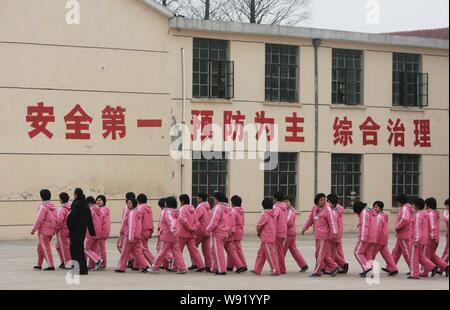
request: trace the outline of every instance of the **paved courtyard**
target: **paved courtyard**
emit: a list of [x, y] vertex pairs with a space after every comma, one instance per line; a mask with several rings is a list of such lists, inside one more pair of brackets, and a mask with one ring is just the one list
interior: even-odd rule
[[[109, 266], [106, 271], [91, 272], [88, 277], [82, 277], [79, 285], [67, 285], [66, 280], [66, 271], [46, 272], [32, 270], [36, 262], [36, 241], [0, 241], [0, 290], [17, 289], [32, 289], [93, 290], [97, 289], [116, 290], [123, 289], [146, 290], [184, 290], [217, 289], [226, 290], [230, 289], [247, 290], [335, 290], [339, 289], [376, 290], [380, 289], [389, 290], [449, 290], [449, 280], [444, 276], [437, 276], [432, 279], [422, 279], [418, 281], [406, 279], [407, 268], [402, 259], [399, 265], [400, 275], [391, 279], [382, 272], [378, 284], [371, 285], [359, 277], [360, 268], [353, 255], [353, 248], [356, 242], [356, 235], [346, 235], [344, 239], [344, 248], [347, 260], [350, 264], [350, 273], [346, 275], [339, 275], [335, 278], [324, 276], [318, 279], [311, 279], [305, 274], [298, 273], [298, 269], [292, 257], [288, 256], [287, 262], [288, 274], [280, 277], [272, 277], [268, 275], [268, 265], [265, 269], [265, 274], [259, 277], [249, 273], [239, 275], [235, 274], [230, 274], [224, 277], [219, 277], [211, 274], [190, 272], [184, 275], [173, 274], [162, 271], [157, 275], [145, 274], [129, 271], [125, 274], [117, 274], [113, 272], [119, 257], [116, 247], [117, 238], [108, 241]], [[310, 266], [314, 267], [314, 241], [311, 236], [303, 236], [298, 239], [298, 244]], [[250, 268], [253, 266], [260, 241], [252, 235], [245, 238], [244, 246]], [[150, 240], [150, 248], [155, 250], [155, 240]], [[59, 262], [56, 251], [54, 250], [55, 263]], [[190, 260], [185, 252], [186, 263], [190, 266]], [[444, 243], [438, 248], [441, 254]], [[384, 262], [380, 261], [380, 265], [384, 268]]]

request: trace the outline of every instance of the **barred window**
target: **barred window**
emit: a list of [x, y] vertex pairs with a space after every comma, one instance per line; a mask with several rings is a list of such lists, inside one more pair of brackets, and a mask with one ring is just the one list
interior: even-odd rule
[[285, 45], [266, 44], [266, 55], [265, 78], [265, 97], [266, 101], [294, 102], [298, 101], [297, 79], [298, 73], [298, 47]]
[[416, 54], [394, 53], [393, 56], [393, 106], [418, 106], [423, 107], [428, 106], [428, 74], [425, 73], [421, 73], [421, 56]]
[[332, 54], [332, 103], [336, 104], [357, 105], [362, 103], [362, 90], [363, 86], [362, 77], [363, 71], [362, 51], [357, 50], [339, 49], [333, 49]]
[[[397, 195], [403, 194], [407, 196], [411, 199], [419, 197], [420, 189], [419, 185], [420, 181], [420, 155], [398, 154], [393, 154], [392, 179], [392, 187], [393, 203]], [[395, 202], [393, 205], [395, 206]]]
[[194, 38], [193, 43], [193, 97], [200, 98], [218, 98], [229, 99], [234, 97], [234, 62], [228, 60], [228, 41], [207, 39], [198, 38]]
[[[264, 196], [266, 197], [273, 198], [273, 194], [280, 191], [289, 196], [296, 202], [297, 186], [297, 153], [278, 153], [278, 163], [277, 167], [272, 170], [264, 170]], [[267, 164], [271, 159], [274, 160], [273, 154], [270, 158], [266, 159]]]
[[198, 204], [196, 194], [200, 192], [204, 192], [208, 194], [210, 198], [210, 204], [213, 205], [213, 194], [217, 191], [227, 194], [227, 183], [228, 165], [225, 153], [211, 153], [205, 158], [204, 154], [200, 152], [193, 152], [192, 169], [192, 200], [194, 205]]
[[339, 199], [339, 202], [342, 206], [347, 207], [351, 206], [352, 200], [356, 201], [360, 199], [361, 175], [361, 155], [353, 154], [332, 154], [331, 187], [331, 192], [337, 195]]

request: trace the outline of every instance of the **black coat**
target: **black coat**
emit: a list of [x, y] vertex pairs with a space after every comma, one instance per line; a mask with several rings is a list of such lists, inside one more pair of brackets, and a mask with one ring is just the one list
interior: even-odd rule
[[87, 229], [92, 237], [96, 235], [94, 226], [93, 224], [91, 212], [85, 200], [83, 199], [75, 199], [72, 204], [70, 212], [67, 219], [67, 224], [69, 231], [70, 239], [73, 240], [84, 241], [86, 234]]

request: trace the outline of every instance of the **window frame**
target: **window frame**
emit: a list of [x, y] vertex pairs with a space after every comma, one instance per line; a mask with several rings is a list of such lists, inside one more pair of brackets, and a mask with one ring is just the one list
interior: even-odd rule
[[[364, 50], [332, 48], [332, 78], [331, 101], [333, 105], [359, 106], [364, 104]], [[348, 93], [349, 85], [353, 85], [353, 93], [351, 97]], [[354, 74], [355, 79], [351, 81], [352, 74]], [[344, 91], [340, 92], [340, 87], [344, 87]], [[341, 94], [344, 99], [339, 100]], [[355, 99], [350, 101], [349, 98], [353, 98]]]
[[[361, 154], [349, 154], [333, 153], [331, 157], [331, 192], [338, 196], [339, 202], [343, 207], [347, 208], [351, 206], [351, 198], [350, 191], [347, 195], [347, 187], [353, 188], [356, 193], [354, 197], [355, 201], [361, 200], [362, 190], [362, 161], [363, 159]], [[352, 176], [352, 180], [350, 186], [346, 180], [348, 175]], [[336, 169], [336, 165], [342, 164], [342, 172], [340, 169]], [[349, 163], [353, 166], [351, 171], [347, 171]], [[354, 181], [356, 176], [358, 179], [358, 184]], [[359, 168], [355, 171], [355, 166], [356, 164]], [[342, 184], [339, 184], [339, 179], [342, 179]], [[340, 187], [342, 190], [342, 195], [338, 188]], [[358, 191], [355, 190], [355, 187], [358, 187]]]
[[[292, 152], [277, 152], [278, 164], [274, 170], [264, 170], [264, 196], [267, 198], [273, 198], [273, 194], [278, 191], [282, 192], [286, 195], [291, 197], [296, 204], [298, 193], [298, 172], [299, 157], [298, 153]], [[266, 156], [265, 163], [268, 163], [273, 157], [272, 153], [270, 156]], [[277, 181], [273, 182], [274, 178]], [[297, 203], [295, 208], [298, 208]]]
[[[420, 197], [421, 187], [421, 171], [422, 159], [421, 155], [417, 154], [393, 154], [392, 159], [392, 199], [394, 207], [395, 205], [395, 200], [396, 196], [400, 194], [404, 194], [410, 199]], [[407, 184], [408, 174], [409, 174], [411, 179], [411, 183]], [[410, 165], [413, 169], [406, 169]], [[397, 189], [402, 188], [400, 191]], [[401, 169], [398, 167], [403, 167]], [[401, 179], [403, 181], [398, 181]], [[417, 188], [415, 191], [415, 186]]]

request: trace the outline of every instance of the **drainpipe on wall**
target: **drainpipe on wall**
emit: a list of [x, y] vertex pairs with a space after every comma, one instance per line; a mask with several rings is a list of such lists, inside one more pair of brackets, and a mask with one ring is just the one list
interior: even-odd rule
[[184, 181], [184, 154], [185, 146], [183, 142], [184, 142], [184, 128], [186, 123], [185, 120], [186, 91], [185, 82], [185, 50], [183, 47], [181, 50], [182, 78], [182, 116], [181, 121], [182, 125], [181, 130], [181, 137], [182, 141], [181, 148], [181, 153], [182, 155], [180, 161], [180, 192], [183, 193], [184, 191], [183, 185]]
[[315, 80], [315, 128], [314, 151], [314, 194], [318, 194], [318, 161], [319, 135], [319, 75], [319, 59], [318, 54], [319, 48], [321, 44], [321, 39], [316, 38], [312, 40], [314, 48], [314, 62], [315, 66], [314, 70]]

